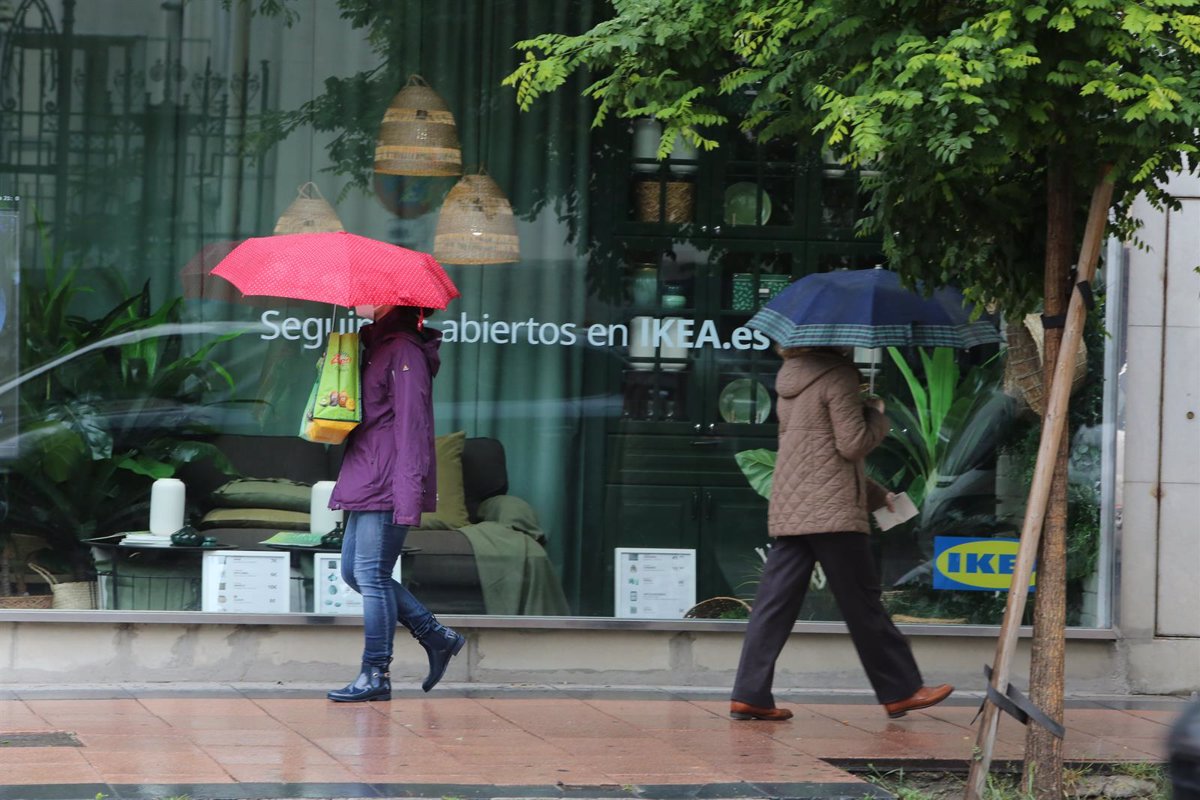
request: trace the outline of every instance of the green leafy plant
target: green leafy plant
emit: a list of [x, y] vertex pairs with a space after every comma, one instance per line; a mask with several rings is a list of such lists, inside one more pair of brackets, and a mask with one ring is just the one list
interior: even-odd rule
[[[67, 270], [47, 242], [42, 287], [32, 279], [21, 297], [21, 363], [35, 366], [0, 388], [0, 392], [18, 392], [21, 423], [15, 458], [5, 478], [9, 513], [3, 529], [35, 535], [47, 542], [53, 566], [70, 570], [79, 578], [86, 577], [91, 562], [80, 540], [145, 526], [152, 479], [171, 476], [181, 464], [212, 457], [222, 469], [233, 470], [213, 446], [189, 437], [202, 432], [205, 412], [234, 392], [233, 378], [211, 355], [214, 348], [240, 334], [223, 332], [192, 351], [185, 351], [184, 335], [211, 333], [221, 325], [181, 323], [179, 298], [153, 308], [148, 284], [93, 319], [72, 311], [80, 296], [94, 291], [80, 284], [78, 266]], [[7, 564], [0, 564], [0, 591], [8, 591]]]
[[1009, 417], [1010, 400], [1000, 392], [998, 363], [995, 359], [962, 373], [954, 351], [948, 348], [935, 348], [932, 353], [918, 349], [923, 371], [919, 377], [896, 348], [889, 348], [889, 354], [903, 377], [908, 393], [908, 398], [891, 397], [886, 410], [893, 421], [892, 430], [882, 446], [901, 463], [901, 469], [889, 477], [889, 485], [903, 485], [914, 503], [924, 510], [928, 501], [944, 501], [946, 494], [952, 495], [956, 484], [965, 485], [966, 476], [993, 455], [1004, 429], [1001, 423]]
[[735, 453], [735, 460], [753, 489], [762, 496], [769, 499], [777, 457], [777, 451], [761, 448]]

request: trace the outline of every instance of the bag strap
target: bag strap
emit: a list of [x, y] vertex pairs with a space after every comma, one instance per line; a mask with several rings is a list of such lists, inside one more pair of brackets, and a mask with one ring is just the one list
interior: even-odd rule
[[53, 575], [33, 562], [28, 562], [27, 567], [43, 578], [52, 587], [58, 584], [59, 582]]

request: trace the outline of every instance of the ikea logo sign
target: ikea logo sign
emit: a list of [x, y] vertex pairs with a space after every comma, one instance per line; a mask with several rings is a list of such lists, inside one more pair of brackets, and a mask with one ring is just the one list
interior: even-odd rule
[[[989, 591], [1006, 591], [1010, 588], [1019, 546], [1019, 539], [997, 538], [974, 538], [937, 536], [934, 542], [935, 548], [933, 578], [933, 588], [938, 589]], [[1031, 576], [1030, 591], [1034, 589], [1036, 572]]]

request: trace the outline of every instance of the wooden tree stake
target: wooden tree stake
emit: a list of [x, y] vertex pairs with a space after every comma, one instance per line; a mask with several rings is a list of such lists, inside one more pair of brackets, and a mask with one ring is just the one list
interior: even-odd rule
[[[1009, 684], [1010, 674], [1049, 497], [1056, 455], [1064, 430], [1074, 367], [1073, 354], [1081, 339], [1087, 315], [1084, 296], [1077, 289], [1072, 291], [1060, 352], [1066, 356], [1057, 358], [1053, 380], [1046, 397], [1041, 437], [1015, 564], [993, 665], [992, 686], [1003, 696]], [[1095, 273], [1114, 187], [1107, 177], [1110, 168], [1106, 166], [1094, 188], [1078, 264], [1076, 283], [1090, 283]], [[965, 796], [967, 800], [982, 800], [993, 754], [1000, 710], [995, 704], [985, 699]]]

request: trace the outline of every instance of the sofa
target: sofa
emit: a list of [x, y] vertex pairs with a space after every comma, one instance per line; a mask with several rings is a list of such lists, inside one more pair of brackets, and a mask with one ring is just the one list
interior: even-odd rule
[[[532, 510], [522, 500], [507, 495], [508, 481], [504, 448], [497, 439], [452, 434], [461, 438], [461, 476], [465, 515], [450, 525], [436, 515], [423, 515], [422, 525], [409, 529], [405, 548], [416, 548], [402, 563], [406, 585], [435, 613], [462, 614], [508, 613], [567, 614], [566, 600], [543, 547], [544, 539]], [[310, 485], [318, 481], [336, 479], [343, 448], [310, 443], [294, 437], [222, 434], [208, 440], [226, 456], [239, 477], [295, 482]], [[210, 460], [187, 465], [178, 475], [187, 485], [189, 517], [206, 536], [243, 549], [265, 549], [261, 543], [281, 530], [276, 526], [253, 527], [246, 519], [231, 525], [218, 519], [215, 510], [231, 477]], [[447, 485], [441, 470], [457, 468], [458, 458], [444, 466], [442, 456], [443, 437], [439, 437], [439, 484]], [[443, 493], [439, 485], [439, 514]], [[512, 584], [515, 579], [534, 586]]]

